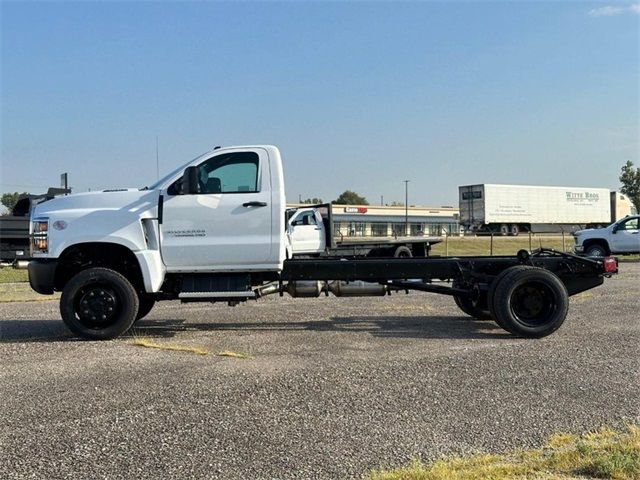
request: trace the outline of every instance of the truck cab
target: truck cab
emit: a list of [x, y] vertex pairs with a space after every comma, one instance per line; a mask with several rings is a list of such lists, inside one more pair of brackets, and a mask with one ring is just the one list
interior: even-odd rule
[[31, 215], [32, 254], [33, 260], [29, 266], [31, 286], [39, 293], [49, 293], [62, 289], [68, 280], [80, 269], [91, 265], [108, 267], [134, 280], [135, 287], [141, 294], [158, 292], [170, 274], [243, 271], [277, 272], [281, 270], [286, 254], [284, 219], [285, 197], [281, 157], [277, 148], [272, 146], [217, 148], [198, 157], [169, 174], [150, 187], [75, 194], [50, 200], [37, 205]]
[[610, 254], [633, 254], [640, 253], [640, 216], [636, 215], [623, 218], [605, 228], [580, 230], [574, 233], [576, 253], [583, 254], [594, 257], [603, 257]]
[[327, 246], [327, 235], [326, 228], [320, 213], [316, 208], [301, 208], [292, 211], [289, 219], [287, 222], [287, 234], [291, 244], [293, 255], [304, 254], [311, 255], [323, 253]]

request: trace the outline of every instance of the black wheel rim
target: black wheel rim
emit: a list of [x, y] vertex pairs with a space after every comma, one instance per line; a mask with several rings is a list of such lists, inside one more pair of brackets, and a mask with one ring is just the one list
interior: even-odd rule
[[512, 315], [522, 324], [529, 327], [538, 327], [548, 323], [556, 308], [556, 299], [552, 290], [546, 284], [539, 282], [528, 282], [516, 287], [513, 292], [510, 299]]
[[111, 286], [100, 283], [92, 283], [80, 289], [75, 298], [74, 307], [77, 319], [83, 326], [94, 329], [102, 329], [112, 324], [117, 317], [120, 310], [120, 303], [117, 295]]

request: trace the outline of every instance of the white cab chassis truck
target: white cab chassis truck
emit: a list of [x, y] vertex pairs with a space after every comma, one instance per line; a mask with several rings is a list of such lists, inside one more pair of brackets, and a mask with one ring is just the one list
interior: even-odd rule
[[328, 204], [319, 204], [314, 206], [287, 209], [287, 233], [291, 247], [293, 257], [343, 256], [360, 257], [399, 257], [403, 258], [428, 256], [432, 246], [441, 242], [443, 238], [425, 236], [388, 238], [344, 237], [336, 235], [334, 225], [332, 206]]
[[608, 189], [596, 188], [537, 186], [484, 184], [459, 186], [460, 223], [467, 232], [488, 233], [497, 233], [503, 235], [517, 235], [521, 232], [570, 232], [583, 228], [609, 225], [611, 221], [610, 193]]
[[60, 310], [63, 321], [74, 334], [87, 339], [112, 339], [127, 332], [135, 322], [147, 315], [158, 300], [170, 300], [238, 303], [274, 293], [296, 297], [341, 296], [383, 296], [394, 291], [416, 290], [451, 295], [464, 313], [479, 319], [493, 319], [508, 332], [525, 337], [541, 337], [553, 333], [566, 319], [569, 296], [603, 284], [604, 278], [617, 272], [616, 258], [589, 259], [547, 250], [520, 251], [517, 256], [436, 258], [356, 258], [333, 256], [314, 259], [293, 259], [287, 237], [283, 171], [280, 153], [274, 145], [217, 148], [192, 160], [149, 187], [68, 195], [38, 204], [31, 214], [30, 229], [32, 260], [28, 266], [30, 284], [35, 291], [46, 295], [61, 290]]

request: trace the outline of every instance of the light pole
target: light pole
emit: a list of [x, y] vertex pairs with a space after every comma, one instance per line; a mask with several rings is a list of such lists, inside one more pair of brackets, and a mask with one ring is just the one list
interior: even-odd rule
[[409, 236], [408, 210], [408, 186], [409, 180], [404, 180], [405, 186], [405, 236]]

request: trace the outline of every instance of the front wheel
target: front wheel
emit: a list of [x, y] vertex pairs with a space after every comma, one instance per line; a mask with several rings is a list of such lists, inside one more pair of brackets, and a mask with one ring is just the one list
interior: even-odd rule
[[586, 256], [593, 257], [605, 257], [607, 254], [606, 250], [602, 245], [598, 244], [595, 244], [588, 247], [585, 252]]
[[138, 312], [136, 316], [136, 322], [141, 319], [147, 316], [153, 308], [156, 302], [155, 298], [151, 295], [144, 293], [138, 295], [139, 305]]
[[63, 290], [60, 302], [60, 309], [63, 321], [73, 333], [83, 338], [93, 340], [105, 340], [115, 338], [129, 330], [136, 318], [139, 306], [138, 295], [129, 281], [121, 274], [113, 270], [105, 268], [90, 268], [75, 275], [67, 284]]

